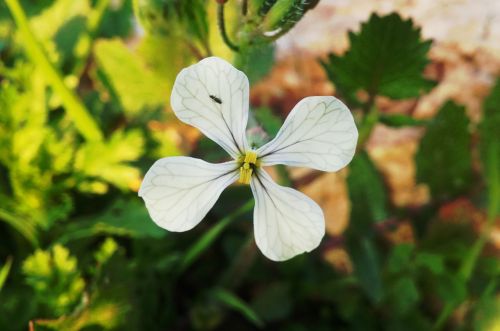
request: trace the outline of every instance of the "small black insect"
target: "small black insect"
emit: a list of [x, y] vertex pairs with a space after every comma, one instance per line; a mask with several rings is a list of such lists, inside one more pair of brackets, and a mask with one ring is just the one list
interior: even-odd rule
[[210, 95], [210, 98], [215, 102], [219, 104], [222, 104], [222, 100], [219, 98], [213, 95]]

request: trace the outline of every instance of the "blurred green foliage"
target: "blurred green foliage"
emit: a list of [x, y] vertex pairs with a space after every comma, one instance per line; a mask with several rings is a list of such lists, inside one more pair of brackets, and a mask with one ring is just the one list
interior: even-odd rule
[[[472, 231], [471, 214], [462, 213], [452, 221], [443, 219], [442, 209], [462, 198], [484, 211], [488, 231], [499, 212], [500, 190], [500, 79], [485, 102], [482, 120], [477, 127], [470, 123], [462, 106], [447, 102], [432, 121], [420, 121], [408, 115], [380, 114], [374, 101], [378, 95], [394, 99], [419, 97], [435, 84], [422, 76], [431, 42], [421, 39], [419, 27], [395, 14], [371, 16], [358, 33], [349, 33], [350, 47], [344, 55], [333, 54], [322, 63], [333, 84], [356, 115], [360, 132], [359, 150], [349, 168], [348, 185], [351, 207], [350, 226], [341, 238], [327, 238], [321, 248], [283, 263], [271, 263], [255, 251], [251, 221], [253, 203], [248, 189], [232, 186], [197, 229], [183, 234], [170, 234], [154, 225], [136, 194], [143, 172], [159, 157], [192, 152], [177, 139], [162, 128], [180, 125], [168, 110], [169, 94], [176, 74], [185, 66], [211, 54], [226, 57], [247, 73], [252, 83], [261, 80], [274, 65], [274, 40], [287, 33], [318, 1], [251, 0], [222, 4], [206, 0], [42, 0], [8, 0], [0, 3], [0, 330], [26, 330], [31, 320], [34, 330], [323, 330], [494, 330], [500, 326], [500, 302], [498, 296], [500, 269], [497, 259], [482, 254], [487, 234]], [[426, 129], [416, 156], [418, 179], [429, 186], [432, 200], [421, 209], [394, 207], [384, 179], [363, 146], [377, 122], [394, 128], [416, 126]], [[276, 134], [283, 119], [271, 108], [261, 106], [250, 120], [253, 141], [260, 144]], [[416, 229], [413, 243], [388, 243], [382, 233], [407, 221]], [[354, 268], [347, 275], [334, 269], [324, 258], [332, 247], [345, 249]], [[192, 153], [217, 162], [224, 155], [209, 141], [202, 138]], [[283, 182], [291, 182], [285, 167], [278, 170]], [[462, 320], [451, 314], [461, 312]]]
[[418, 180], [428, 183], [430, 189], [432, 194], [435, 198], [447, 198], [454, 197], [462, 193], [468, 188], [472, 181], [471, 154], [471, 138], [468, 129], [469, 125], [469, 121], [465, 113], [465, 109], [451, 102], [447, 102], [439, 111], [435, 118], [428, 124], [426, 133], [420, 144], [416, 158], [418, 171], [417, 176]]

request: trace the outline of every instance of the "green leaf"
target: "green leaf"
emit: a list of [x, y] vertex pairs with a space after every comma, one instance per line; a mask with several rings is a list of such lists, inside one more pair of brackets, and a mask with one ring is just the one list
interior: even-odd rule
[[445, 269], [443, 258], [441, 255], [431, 253], [419, 252], [415, 259], [415, 264], [419, 267], [425, 268], [430, 271], [435, 275], [439, 275], [444, 273]]
[[0, 268], [0, 292], [5, 282], [10, 272], [10, 271], [12, 264], [12, 258], [8, 258], [4, 265]]
[[[32, 223], [1, 209], [0, 210], [0, 221], [1, 221], [6, 223], [17, 231], [27, 240], [34, 246], [38, 246], [38, 240], [37, 236], [38, 232], [36, 227]], [[2, 197], [2, 199], [6, 200], [6, 197]]]
[[109, 38], [117, 36], [123, 37], [127, 37], [135, 26], [134, 20], [129, 19], [133, 16], [132, 5], [131, 1], [117, 1], [112, 3], [112, 5], [107, 8], [103, 16], [102, 21], [100, 25], [99, 34], [102, 37]]
[[244, 301], [232, 293], [224, 289], [219, 288], [212, 291], [212, 295], [219, 301], [224, 304], [228, 307], [240, 313], [251, 322], [259, 328], [263, 328], [264, 324], [260, 318], [254, 310]]
[[280, 117], [274, 114], [270, 108], [266, 107], [260, 107], [255, 109], [253, 113], [257, 121], [264, 129], [271, 139], [275, 137], [282, 125], [283, 121]]
[[140, 181], [140, 173], [138, 169], [128, 164], [128, 162], [137, 160], [143, 154], [143, 148], [144, 140], [140, 131], [131, 131], [127, 132], [121, 131], [117, 131], [106, 142], [90, 142], [85, 144], [78, 150], [75, 160], [75, 169], [88, 177], [101, 179], [115, 185], [124, 190], [136, 186]]
[[112, 96], [119, 102], [127, 116], [134, 117], [140, 115], [142, 111], [153, 110], [163, 106], [167, 100], [168, 86], [164, 80], [157, 76], [155, 72], [149, 70], [140, 58], [129, 50], [125, 44], [119, 39], [113, 39], [111, 40], [99, 40], [94, 47], [94, 53], [96, 58], [99, 77], [101, 77], [104, 84], [110, 91]]
[[26, 276], [26, 282], [35, 290], [36, 300], [51, 312], [57, 316], [70, 312], [75, 306], [81, 298], [84, 289], [85, 283], [77, 267], [77, 260], [69, 255], [69, 250], [61, 245], [56, 244], [51, 251], [36, 250], [34, 254], [28, 257], [24, 262], [22, 267], [23, 272]]
[[463, 107], [457, 105], [452, 102], [447, 102], [440, 110], [436, 117], [429, 123], [426, 133], [421, 142], [416, 156], [417, 172], [417, 177], [418, 181], [428, 183], [432, 196], [439, 199], [453, 197], [464, 192], [471, 183], [472, 179], [471, 164], [471, 141], [470, 134], [468, 130], [469, 122]]
[[360, 33], [349, 33], [350, 49], [342, 56], [331, 54], [327, 62], [323, 64], [331, 80], [345, 97], [355, 99], [356, 92], [363, 90], [372, 96], [381, 95], [396, 99], [401, 99], [415, 97], [432, 88], [434, 84], [430, 81], [422, 77], [423, 70], [428, 63], [427, 54], [431, 45], [431, 41], [422, 41], [419, 28], [414, 27], [412, 20], [404, 20], [396, 13], [381, 17], [376, 14], [372, 15], [368, 22], [362, 24]]
[[181, 273], [189, 267], [203, 252], [209, 248], [212, 243], [216, 240], [223, 231], [235, 218], [244, 213], [249, 211], [254, 205], [253, 198], [243, 205], [238, 209], [229, 215], [219, 221], [196, 242], [189, 248], [181, 260], [180, 265], [178, 271]]
[[115, 202], [105, 211], [101, 214], [93, 215], [88, 218], [82, 219], [67, 225], [64, 229], [64, 234], [58, 238], [58, 242], [62, 243], [66, 243], [72, 240], [80, 239], [102, 234], [122, 236], [137, 238], [160, 238], [165, 236], [167, 232], [160, 228], [151, 220], [143, 203], [138, 197], [132, 200], [119, 200]]
[[133, 0], [133, 5], [135, 14], [139, 22], [148, 34], [159, 36], [170, 36], [175, 37], [179, 41], [181, 40], [189, 42], [193, 40], [203, 44], [207, 41], [209, 32], [209, 26], [205, 0], [176, 1], [154, 0]]
[[252, 300], [252, 306], [258, 315], [264, 320], [268, 322], [273, 322], [281, 320], [286, 320], [292, 312], [292, 303], [291, 290], [289, 284], [280, 282], [268, 285]]
[[359, 227], [361, 229], [375, 222], [385, 221], [388, 217], [387, 205], [388, 203], [384, 184], [380, 175], [370, 159], [366, 152], [361, 152], [356, 154], [349, 168], [349, 175], [347, 180], [349, 191], [350, 200], [352, 204], [351, 213], [351, 226], [355, 228]]
[[500, 299], [495, 293], [487, 295], [481, 298], [478, 303], [474, 310], [473, 323], [474, 326], [473, 331], [483, 331], [488, 330], [493, 331], [497, 331], [500, 324]]
[[392, 249], [391, 253], [388, 258], [387, 263], [387, 269], [389, 273], [395, 274], [399, 273], [408, 269], [411, 263], [412, 256], [414, 248], [414, 246], [409, 244], [401, 244], [396, 246]]
[[391, 300], [393, 304], [393, 308], [398, 315], [404, 314], [409, 312], [413, 309], [420, 299], [419, 291], [413, 279], [409, 277], [402, 277], [397, 279], [393, 285], [391, 291]]
[[358, 240], [354, 240], [349, 243], [349, 252], [353, 261], [354, 267], [354, 272], [359, 282], [361, 287], [365, 292], [371, 301], [375, 303], [379, 303], [384, 295], [383, 284], [381, 278], [380, 262], [376, 247], [371, 239], [365, 238]]
[[94, 256], [99, 265], [105, 264], [112, 256], [117, 250], [118, 248], [118, 244], [113, 239], [108, 237], [103, 243], [97, 251], [95, 252]]
[[245, 48], [242, 52], [237, 54], [235, 61], [235, 65], [247, 75], [251, 86], [266, 76], [271, 70], [274, 64], [275, 50], [275, 46], [272, 44], [258, 44], [260, 45], [255, 45]]
[[[497, 209], [496, 211], [492, 211], [492, 213], [498, 214], [498, 200], [500, 200], [500, 113], [500, 79], [499, 79], [486, 99], [483, 108], [483, 117], [479, 126], [480, 140], [480, 153], [483, 169], [483, 174], [489, 190], [489, 196], [490, 204], [496, 203], [496, 207], [491, 209]], [[493, 218], [495, 215], [491, 215]]]
[[436, 288], [436, 292], [440, 298], [449, 304], [457, 305], [461, 303], [466, 298], [467, 294], [466, 282], [460, 275], [452, 274], [444, 274], [438, 278], [435, 284]]
[[421, 126], [427, 124], [427, 121], [423, 120], [419, 120], [407, 115], [401, 114], [380, 114], [379, 117], [379, 121], [384, 124], [390, 127], [394, 127], [396, 128], [408, 126]]

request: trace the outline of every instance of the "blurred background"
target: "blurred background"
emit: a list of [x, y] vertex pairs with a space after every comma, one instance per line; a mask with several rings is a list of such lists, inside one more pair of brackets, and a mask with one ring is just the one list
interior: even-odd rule
[[[5, 0], [0, 3], [0, 330], [409, 330], [500, 330], [500, 229], [498, 220], [500, 197], [500, 2], [485, 0], [285, 0]], [[231, 185], [201, 224], [187, 233], [169, 233], [154, 225], [137, 193], [143, 174], [161, 156], [190, 155], [214, 162], [226, 161], [225, 152], [195, 129], [182, 124], [172, 113], [168, 100], [175, 77], [181, 69], [211, 54], [223, 57], [250, 76], [252, 112], [248, 132], [263, 143], [274, 136], [289, 111], [303, 96], [335, 95], [351, 108], [360, 133], [358, 150], [350, 166], [337, 173], [323, 173], [306, 169], [275, 167], [271, 173], [278, 182], [299, 189], [320, 204], [326, 216], [327, 234], [317, 250], [282, 263], [269, 262], [255, 247], [251, 212], [243, 207], [252, 197], [248, 186]]]

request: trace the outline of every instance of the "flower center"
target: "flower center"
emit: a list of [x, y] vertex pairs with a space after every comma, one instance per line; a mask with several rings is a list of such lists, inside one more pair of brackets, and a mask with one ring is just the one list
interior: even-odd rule
[[249, 184], [252, 174], [256, 167], [258, 167], [260, 163], [257, 159], [257, 155], [255, 151], [249, 150], [251, 151], [246, 151], [245, 155], [240, 157], [239, 160], [242, 164], [240, 168], [239, 167], [240, 173], [239, 182], [243, 184]]

